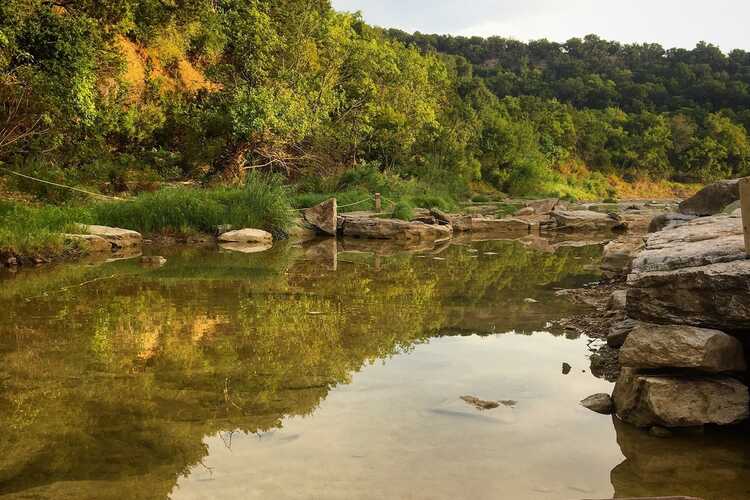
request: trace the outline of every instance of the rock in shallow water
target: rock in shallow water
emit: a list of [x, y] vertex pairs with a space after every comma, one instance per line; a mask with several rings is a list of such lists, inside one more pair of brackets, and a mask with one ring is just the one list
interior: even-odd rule
[[552, 228], [564, 231], [625, 231], [629, 225], [616, 216], [588, 210], [562, 211], [552, 211], [550, 215], [553, 223]]
[[413, 223], [399, 220], [358, 217], [340, 217], [343, 221], [342, 225], [343, 234], [350, 237], [374, 239], [386, 239], [420, 241], [439, 241], [451, 238], [452, 234], [452, 226], [440, 225], [428, 225], [420, 223]]
[[141, 234], [135, 231], [125, 229], [94, 225], [89, 225], [84, 228], [89, 235], [97, 236], [109, 242], [114, 249], [128, 249], [141, 246], [143, 239]]
[[620, 362], [623, 367], [650, 369], [669, 368], [679, 368], [694, 369], [710, 373], [745, 371], [746, 365], [742, 344], [735, 338], [720, 331], [680, 325], [669, 325], [639, 324], [631, 331], [620, 352]]
[[218, 237], [218, 241], [224, 243], [254, 243], [267, 244], [272, 243], [273, 239], [271, 233], [258, 229], [247, 228], [228, 232], [222, 234]]
[[602, 393], [593, 395], [581, 401], [581, 405], [590, 410], [605, 415], [610, 415], [613, 410], [613, 402], [609, 394]]
[[622, 372], [615, 387], [613, 397], [616, 414], [623, 420], [639, 427], [689, 427], [709, 424], [726, 425], [738, 423], [748, 418], [749, 414], [750, 397], [747, 387], [736, 379], [716, 376], [712, 377], [702, 376], [681, 377], [664, 375], [660, 376], [640, 374], [634, 370], [625, 368]]

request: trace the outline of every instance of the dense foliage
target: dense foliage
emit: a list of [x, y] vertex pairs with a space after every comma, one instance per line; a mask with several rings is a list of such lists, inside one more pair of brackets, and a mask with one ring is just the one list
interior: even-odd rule
[[526, 43], [498, 37], [488, 39], [416, 34], [412, 35], [390, 29], [389, 36], [429, 53], [437, 52], [451, 55], [470, 66], [477, 79], [512, 108], [535, 125], [542, 150], [560, 160], [574, 155], [596, 170], [704, 181], [730, 176], [747, 175], [750, 170], [750, 141], [746, 130], [750, 125], [750, 53], [738, 49], [726, 55], [716, 46], [702, 42], [693, 49], [665, 49], [657, 44], [626, 45], [601, 39], [593, 35], [560, 43], [541, 40]]
[[[148, 187], [150, 181], [194, 179], [205, 182], [238, 183], [249, 170], [280, 171], [307, 191], [329, 192], [345, 181], [348, 170], [374, 168], [389, 178], [418, 183], [409, 192], [437, 191], [440, 197], [466, 195], [475, 180], [514, 194], [547, 194], [607, 197], [614, 193], [611, 175], [702, 181], [745, 173], [750, 163], [750, 146], [746, 131], [750, 65], [747, 54], [736, 52], [727, 57], [709, 45], [690, 51], [665, 52], [655, 46], [622, 46], [592, 38], [563, 45], [411, 35], [369, 27], [359, 16], [335, 12], [327, 0], [177, 0], [116, 0], [92, 1], [6, 0], [0, 6], [0, 160], [6, 168], [47, 179], [109, 192]], [[13, 179], [16, 186], [57, 201], [65, 198], [63, 191]]]

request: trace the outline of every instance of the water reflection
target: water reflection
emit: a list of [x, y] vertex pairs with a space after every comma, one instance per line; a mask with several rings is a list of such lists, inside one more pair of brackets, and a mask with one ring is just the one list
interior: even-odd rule
[[[470, 488], [476, 498], [495, 497], [512, 483], [517, 498], [571, 498], [571, 492], [611, 494], [607, 471], [621, 460], [611, 425], [576, 406], [581, 397], [610, 387], [587, 373], [585, 339], [572, 341], [532, 332], [544, 329], [548, 321], [574, 313], [573, 305], [553, 293], [556, 287], [577, 286], [595, 278], [601, 246], [530, 245], [526, 242], [467, 242], [457, 245], [413, 249], [352, 241], [322, 240], [299, 246], [279, 245], [264, 253], [250, 254], [202, 248], [155, 249], [169, 260], [162, 268], [142, 267], [136, 259], [97, 265], [86, 263], [3, 276], [0, 288], [0, 494], [25, 498], [121, 498], [124, 490], [139, 498], [212, 497], [329, 496], [333, 475], [341, 494], [378, 498], [437, 497], [437, 486], [460, 497]], [[518, 406], [479, 416], [457, 398], [474, 393], [487, 398], [518, 401]], [[216, 479], [230, 472], [227, 482], [237, 489], [223, 491]], [[324, 468], [310, 473], [310, 461], [327, 458]], [[575, 366], [570, 376], [559, 375], [562, 361]], [[426, 482], [441, 470], [452, 481]], [[475, 336], [512, 331], [528, 335]], [[593, 443], [573, 450], [575, 439]], [[279, 491], [284, 480], [295, 486]]]

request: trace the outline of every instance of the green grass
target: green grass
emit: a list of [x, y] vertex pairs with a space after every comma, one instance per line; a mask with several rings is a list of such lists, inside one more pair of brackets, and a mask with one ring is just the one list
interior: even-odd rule
[[414, 218], [414, 206], [407, 201], [403, 200], [397, 203], [394, 208], [391, 216], [395, 219], [401, 219], [399, 220], [409, 221]]
[[93, 219], [99, 224], [135, 230], [145, 234], [176, 234], [213, 233], [220, 225], [229, 225], [236, 228], [252, 227], [267, 230], [279, 236], [289, 229], [294, 217], [287, 190], [278, 178], [258, 174], [249, 176], [246, 185], [240, 188], [199, 189], [195, 188], [171, 188], [141, 195], [127, 202], [107, 202], [92, 206]]
[[197, 189], [183, 188], [165, 189], [152, 193], [144, 194], [126, 201], [108, 202], [90, 202], [86, 204], [36, 207], [12, 202], [0, 202], [0, 250], [21, 255], [55, 255], [64, 251], [63, 232], [81, 232], [77, 224], [97, 224], [135, 230], [145, 234], [161, 234], [184, 235], [198, 233], [214, 233], [219, 225], [230, 225], [237, 228], [253, 227], [268, 230], [278, 237], [283, 236], [292, 224], [296, 214], [291, 208], [288, 192], [279, 178], [257, 175], [249, 176], [246, 186], [239, 188]]
[[63, 233], [70, 232], [82, 232], [78, 223], [90, 222], [90, 214], [85, 208], [79, 207], [45, 205], [40, 207], [23, 205], [15, 202], [0, 201], [0, 251], [23, 255], [52, 255], [61, 253], [64, 249]]

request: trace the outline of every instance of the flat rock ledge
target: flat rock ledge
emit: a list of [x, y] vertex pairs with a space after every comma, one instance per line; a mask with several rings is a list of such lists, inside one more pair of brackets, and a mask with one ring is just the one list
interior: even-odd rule
[[638, 254], [633, 263], [632, 269], [634, 273], [666, 271], [745, 259], [744, 237], [741, 218], [734, 216], [716, 216], [695, 219], [680, 226], [654, 233], [647, 238], [644, 250]]
[[619, 217], [613, 214], [609, 214], [588, 210], [575, 210], [569, 211], [557, 210], [550, 213], [550, 221], [542, 226], [543, 230], [571, 231], [590, 232], [625, 232], [628, 228], [628, 224]]
[[430, 225], [419, 222], [410, 222], [392, 219], [383, 219], [367, 217], [344, 217], [339, 217], [341, 230], [344, 236], [356, 238], [392, 240], [427, 241], [439, 241], [451, 239], [453, 231], [451, 225]]
[[750, 396], [746, 386], [734, 378], [724, 377], [652, 375], [639, 373], [632, 369], [625, 368], [622, 372], [614, 390], [613, 399], [616, 413], [619, 418], [636, 426], [646, 428], [656, 426], [671, 428], [701, 426], [706, 424], [727, 425], [739, 423], [750, 416]]
[[741, 335], [750, 328], [750, 260], [742, 260], [697, 267], [692, 267], [670, 271], [649, 272], [630, 275], [628, 279], [627, 312], [629, 317], [646, 322], [682, 324], [693, 326], [718, 329], [730, 333], [736, 332]]

